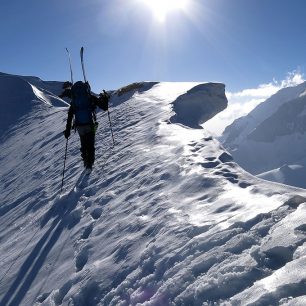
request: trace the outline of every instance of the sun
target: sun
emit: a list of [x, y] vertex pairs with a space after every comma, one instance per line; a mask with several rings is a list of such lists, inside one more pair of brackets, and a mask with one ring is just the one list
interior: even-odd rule
[[149, 6], [156, 20], [162, 23], [165, 22], [166, 19], [169, 12], [177, 10], [178, 11], [185, 11], [187, 8], [190, 0], [142, 0], [145, 4]]

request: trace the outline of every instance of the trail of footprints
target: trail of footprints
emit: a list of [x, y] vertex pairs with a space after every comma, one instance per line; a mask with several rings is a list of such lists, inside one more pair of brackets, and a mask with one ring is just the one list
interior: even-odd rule
[[[91, 219], [87, 223], [79, 237], [74, 243], [75, 253], [75, 268], [76, 274], [60, 287], [51, 298], [56, 305], [62, 305], [64, 299], [74, 284], [80, 283], [79, 287], [80, 289], [82, 283], [86, 280], [86, 275], [90, 274], [90, 269], [84, 269], [89, 259], [91, 247], [89, 241], [96, 223], [101, 216], [103, 211], [103, 207], [92, 207], [92, 203], [89, 197], [95, 194], [95, 189], [92, 185], [90, 189], [86, 190], [86, 182], [83, 187], [81, 182], [79, 191], [76, 187], [75, 192], [80, 193], [75, 208], [69, 213], [71, 221], [69, 227], [70, 230], [82, 220], [80, 219], [87, 218]], [[127, 112], [132, 117], [128, 120], [126, 120], [126, 113], [124, 108], [121, 112], [117, 111], [112, 119], [115, 122], [120, 121], [131, 121], [133, 118], [133, 126], [140, 121], [141, 117], [137, 118], [131, 112]], [[37, 303], [43, 303], [49, 297], [52, 291], [43, 293], [37, 297]], [[49, 214], [46, 219], [50, 218]], [[82, 271], [82, 275], [78, 273]], [[81, 277], [83, 280], [79, 281]], [[115, 133], [116, 126], [114, 130]]]
[[[253, 184], [244, 181], [240, 181], [238, 174], [232, 172], [227, 168], [231, 168], [234, 165], [232, 156], [226, 152], [223, 152], [220, 156], [216, 157], [212, 156], [204, 157], [204, 161], [195, 163], [199, 164], [202, 168], [216, 170], [212, 173], [215, 175], [224, 177], [226, 180], [234, 184], [238, 184], [238, 186], [242, 188], [247, 188]], [[192, 153], [192, 157], [198, 157], [205, 145], [204, 144], [193, 141], [188, 145], [192, 147], [190, 150]], [[212, 136], [203, 138], [204, 142], [213, 141]], [[187, 160], [192, 161], [192, 159], [190, 158]]]
[[[100, 217], [102, 213], [102, 207], [99, 207], [92, 209], [89, 215], [91, 219], [90, 223], [84, 229], [80, 237], [76, 242], [75, 262], [76, 272], [82, 271], [87, 262], [89, 257], [90, 249], [91, 248], [88, 242], [90, 236], [94, 228], [96, 222]], [[84, 202], [86, 203], [83, 203], [84, 209], [85, 212], [91, 205], [88, 205], [88, 202]]]
[[[47, 298], [51, 298], [55, 305], [62, 305], [64, 299], [74, 284], [79, 283], [82, 276], [77, 273], [83, 270], [87, 263], [89, 258], [91, 246], [90, 247], [89, 239], [94, 229], [95, 224], [100, 217], [102, 213], [102, 207], [97, 207], [93, 208], [92, 203], [90, 199], [90, 192], [85, 189], [83, 193], [78, 197], [77, 204], [74, 209], [70, 211], [69, 216], [67, 216], [69, 220], [68, 225], [68, 229], [72, 231], [75, 226], [79, 223], [81, 219], [86, 218], [90, 218], [84, 227], [81, 233], [78, 238], [74, 243], [75, 253], [75, 268], [76, 274], [71, 278], [56, 291], [52, 291], [46, 292], [37, 297], [36, 303], [44, 303]], [[49, 214], [47, 219], [51, 218]], [[85, 274], [89, 274], [85, 270]]]
[[[90, 252], [91, 247], [89, 243], [89, 239], [97, 221], [101, 216], [103, 211], [103, 207], [98, 207], [92, 208], [91, 206], [92, 204], [88, 198], [88, 196], [91, 196], [89, 189], [84, 195], [80, 197], [80, 203], [82, 203], [83, 209], [83, 213], [89, 211], [88, 217], [92, 219], [84, 229], [81, 235], [75, 244], [76, 249], [75, 254], [75, 264], [76, 272], [79, 272], [83, 270], [87, 263], [89, 258]], [[126, 116], [126, 112], [121, 112], [123, 113], [117, 111], [115, 117], [113, 118], [114, 122], [119, 120], [120, 122], [124, 120]], [[141, 120], [134, 117], [133, 125]], [[126, 120], [127, 122], [132, 120]], [[126, 106], [130, 107], [129, 105]]]

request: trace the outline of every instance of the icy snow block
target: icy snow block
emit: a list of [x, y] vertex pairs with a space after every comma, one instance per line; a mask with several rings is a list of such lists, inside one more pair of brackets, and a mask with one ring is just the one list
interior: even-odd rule
[[201, 128], [200, 125], [204, 123], [226, 108], [228, 104], [227, 99], [225, 95], [225, 85], [221, 83], [204, 83], [196, 86], [184, 94], [178, 97], [173, 103], [173, 109], [176, 114], [169, 119], [173, 123], [180, 123], [186, 126], [193, 128]]

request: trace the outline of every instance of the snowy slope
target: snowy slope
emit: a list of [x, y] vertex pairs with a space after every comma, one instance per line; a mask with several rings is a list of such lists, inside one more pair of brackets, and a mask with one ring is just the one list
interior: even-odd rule
[[[235, 121], [231, 126], [227, 127], [223, 135], [222, 140], [225, 147], [230, 151], [233, 156], [235, 161], [245, 169], [254, 174], [263, 174], [259, 176], [270, 179], [275, 181], [301, 187], [306, 188], [306, 183], [305, 176], [300, 175], [306, 171], [306, 162], [305, 158], [306, 144], [305, 140], [306, 124], [306, 82], [295, 87], [291, 87], [283, 89], [273, 96], [261, 104], [246, 116]], [[279, 169], [288, 165], [291, 170], [280, 173]], [[279, 175], [264, 175], [269, 171], [278, 172]]]
[[298, 188], [305, 188], [306, 186], [306, 166], [305, 168], [306, 163], [304, 162], [299, 163], [301, 164], [295, 164], [289, 165], [285, 164], [282, 166], [278, 168], [256, 175], [259, 177], [266, 180], [277, 182], [288, 185], [300, 187]]
[[[187, 83], [145, 83], [128, 92], [113, 95], [111, 113], [116, 144], [112, 149], [108, 120], [105, 113], [98, 113], [100, 125], [97, 135], [95, 169], [89, 178], [82, 175], [77, 135], [70, 137], [64, 193], [59, 195], [65, 143], [62, 133], [67, 109], [53, 107], [36, 110], [29, 109], [26, 120], [18, 121], [2, 139], [0, 157], [1, 164], [0, 205], [0, 305], [211, 305], [214, 301], [218, 305], [293, 305], [306, 300], [304, 264], [305, 260], [306, 191], [263, 181], [245, 172], [233, 162], [231, 157], [218, 142], [203, 130], [186, 127], [183, 122], [171, 123], [169, 119], [176, 115], [173, 110], [177, 100], [194, 103], [200, 98], [185, 93], [199, 84]], [[224, 93], [224, 86], [220, 84], [215, 96], [210, 96], [212, 100]], [[200, 85], [208, 90], [211, 84]], [[205, 96], [201, 103], [210, 103]]]
[[[1, 109], [0, 118], [0, 137], [4, 133], [19, 120], [25, 120], [24, 116], [28, 116], [32, 111], [55, 106], [59, 107], [68, 106], [65, 102], [57, 97], [62, 86], [62, 82], [44, 82], [37, 78], [31, 77], [23, 77], [0, 73], [0, 105]], [[53, 92], [50, 91], [52, 88]]]

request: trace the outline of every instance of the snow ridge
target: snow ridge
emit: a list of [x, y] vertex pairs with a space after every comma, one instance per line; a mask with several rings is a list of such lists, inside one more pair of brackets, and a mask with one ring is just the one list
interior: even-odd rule
[[[67, 106], [67, 103], [59, 98], [56, 94], [59, 94], [59, 89], [63, 84], [60, 82], [53, 82], [50, 86], [47, 81], [46, 84], [38, 78], [28, 77], [23, 77], [1, 73], [0, 74], [0, 98], [1, 96], [0, 105], [1, 109], [6, 110], [0, 113], [0, 137], [11, 127], [15, 125], [21, 118], [25, 119], [24, 117], [29, 115], [31, 112], [43, 107], [49, 107], [53, 106], [58, 107], [63, 107]], [[54, 94], [43, 87], [51, 88], [56, 92]], [[35, 86], [34, 84], [43, 86], [44, 87]]]
[[96, 138], [96, 164], [91, 176], [82, 176], [78, 139], [74, 135], [70, 138], [64, 194], [59, 195], [65, 141], [62, 135], [67, 109], [52, 107], [42, 108], [12, 128], [3, 140], [3, 149], [0, 153], [1, 173], [0, 239], [2, 246], [0, 255], [0, 297], [0, 305], [212, 305], [246, 305], [254, 303], [281, 304], [304, 300], [306, 295], [303, 284], [306, 275], [298, 272], [305, 260], [305, 211], [306, 195], [304, 190], [266, 182], [250, 175], [237, 166], [218, 141], [202, 129], [195, 129], [179, 124], [171, 124], [169, 119], [175, 115], [174, 100], [190, 98], [185, 93], [199, 84], [191, 83], [150, 83], [141, 85], [147, 90], [138, 90], [138, 86], [120, 96], [118, 92], [113, 94], [110, 109], [116, 144], [112, 147], [107, 114], [98, 113], [99, 128]]

